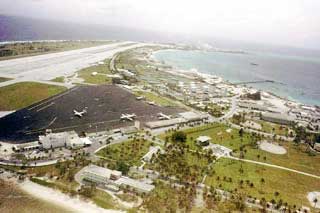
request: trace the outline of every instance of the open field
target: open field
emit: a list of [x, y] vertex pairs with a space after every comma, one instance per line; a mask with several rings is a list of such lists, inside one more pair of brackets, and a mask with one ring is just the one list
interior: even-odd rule
[[[104, 64], [102, 64], [91, 66], [87, 68], [81, 69], [83, 70], [78, 71], [78, 77], [84, 79], [84, 83], [97, 84], [102, 84], [111, 83], [111, 78], [109, 78], [105, 75], [112, 74], [109, 68], [110, 59], [108, 59], [104, 61]], [[93, 72], [97, 72], [97, 75], [93, 76], [92, 74]]]
[[78, 49], [92, 47], [100, 45], [105, 45], [111, 43], [115, 41], [63, 41], [51, 42], [47, 42], [43, 41], [45, 42], [32, 42], [20, 43], [4, 44], [0, 45], [0, 60], [5, 60], [24, 57], [51, 53]]
[[262, 131], [265, 132], [274, 134], [279, 135], [285, 135], [285, 136], [289, 134], [288, 127], [281, 125], [265, 121], [257, 120], [259, 121], [253, 121], [260, 124], [262, 128]]
[[[273, 168], [266, 167], [249, 163], [243, 163], [234, 160], [221, 158], [214, 165], [212, 174], [207, 177], [205, 183], [207, 185], [230, 191], [234, 191], [235, 190], [246, 193], [246, 194], [259, 199], [265, 198], [268, 202], [274, 199], [277, 203], [281, 198], [283, 203], [287, 202], [290, 206], [295, 205], [299, 206], [303, 205], [310, 206], [310, 205], [306, 197], [308, 192], [318, 190], [320, 187], [320, 183], [318, 179], [294, 173]], [[243, 173], [239, 172], [241, 167], [242, 167]], [[260, 181], [262, 177], [265, 181]]]
[[[232, 154], [237, 157], [241, 155], [239, 151], [241, 146], [243, 147], [243, 158], [268, 163], [285, 167], [317, 175], [320, 175], [320, 165], [314, 162], [320, 162], [320, 154], [310, 155], [307, 150], [307, 146], [303, 144], [298, 145], [298, 146], [291, 142], [284, 142], [276, 141], [287, 150], [287, 153], [283, 155], [274, 154], [261, 150], [253, 143], [255, 140], [250, 134], [244, 133], [242, 140], [239, 134], [239, 130], [232, 129], [230, 133], [227, 132], [228, 127], [222, 124], [216, 124], [218, 123], [205, 126], [188, 129], [184, 131], [187, 135], [187, 143], [191, 149], [195, 150], [199, 149], [194, 140], [201, 135], [208, 136], [212, 137], [212, 143], [219, 144], [229, 148], [236, 151]], [[159, 136], [164, 140], [166, 136], [164, 133], [163, 135]], [[166, 135], [170, 136], [170, 132]]]
[[141, 159], [149, 150], [149, 148], [151, 144], [150, 142], [143, 139], [133, 139], [123, 143], [111, 145], [99, 151], [97, 154], [103, 157], [107, 160], [109, 159], [112, 162], [119, 162], [121, 161], [126, 163], [127, 165], [132, 166], [139, 166], [141, 163]]
[[65, 212], [68, 210], [63, 208], [64, 207], [57, 206], [51, 203], [35, 198], [33, 196], [26, 193], [21, 190], [15, 185], [11, 183], [0, 180], [0, 186], [1, 190], [0, 197], [0, 212], [13, 213], [17, 212], [26, 213], [31, 212], [40, 213], [47, 212], [45, 213]]
[[24, 82], [22, 83], [18, 83], [3, 87], [0, 88], [0, 111], [6, 111], [20, 109], [28, 106], [36, 102], [40, 101], [49, 97], [57, 94], [66, 90], [66, 88], [58, 86], [44, 84], [31, 82]]
[[64, 83], [65, 77], [63, 76], [59, 77], [57, 77], [51, 80], [51, 81], [60, 83]]
[[159, 105], [161, 106], [168, 107], [174, 107], [179, 106], [179, 104], [172, 100], [166, 97], [161, 96], [157, 94], [150, 92], [138, 91], [134, 94], [138, 96], [143, 96], [145, 97], [147, 101], [154, 102]]

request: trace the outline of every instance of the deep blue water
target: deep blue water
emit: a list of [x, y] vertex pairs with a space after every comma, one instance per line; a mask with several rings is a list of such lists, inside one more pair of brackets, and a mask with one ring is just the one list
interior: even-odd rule
[[[231, 82], [239, 82], [257, 80], [272, 80], [278, 83], [271, 83], [251, 84], [250, 86], [272, 92], [280, 96], [307, 104], [316, 105], [320, 105], [320, 58], [309, 56], [293, 56], [264, 52], [247, 52], [247, 54], [238, 54], [218, 52], [186, 51], [178, 50], [166, 50], [155, 52], [155, 58], [179, 69], [188, 69], [195, 68], [200, 72], [217, 75]], [[259, 66], [254, 66], [250, 63], [255, 63]]]

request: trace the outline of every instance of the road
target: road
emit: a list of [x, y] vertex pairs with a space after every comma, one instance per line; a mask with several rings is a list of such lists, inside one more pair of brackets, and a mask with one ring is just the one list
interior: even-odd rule
[[[129, 45], [131, 42], [119, 42], [106, 45], [62, 52], [35, 56], [15, 59], [10, 60], [0, 61], [0, 76], [12, 78], [14, 79], [0, 83], [0, 87], [9, 85], [14, 83], [26, 81], [38, 81], [42, 83], [48, 83], [57, 85], [62, 83], [47, 82], [59, 76], [70, 76], [80, 69], [88, 67], [98, 62], [110, 57], [119, 52], [129, 49], [147, 45], [149, 44], [140, 43]], [[70, 87], [70, 85], [61, 84], [65, 86]]]

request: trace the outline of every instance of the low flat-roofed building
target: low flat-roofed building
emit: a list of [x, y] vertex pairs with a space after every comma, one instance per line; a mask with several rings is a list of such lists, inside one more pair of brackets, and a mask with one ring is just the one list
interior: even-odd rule
[[111, 180], [116, 180], [120, 178], [122, 174], [120, 171], [112, 170], [105, 168], [93, 165], [90, 165], [86, 167], [81, 176], [81, 178], [88, 181], [93, 182], [100, 184], [106, 184], [110, 183]]
[[290, 125], [294, 123], [294, 119], [293, 117], [282, 113], [283, 114], [277, 113], [272, 113], [266, 112], [261, 114], [261, 119], [267, 121], [280, 124], [286, 125]]
[[41, 146], [38, 141], [34, 141], [36, 142], [22, 143], [24, 144], [17, 144], [13, 146], [16, 152], [17, 151], [25, 151], [39, 149]]
[[202, 146], [206, 146], [210, 144], [211, 140], [211, 137], [207, 136], [200, 136], [196, 139], [196, 143]]
[[144, 125], [147, 125], [145, 126], [151, 129], [161, 128], [166, 127], [173, 126], [178, 124], [185, 123], [186, 121], [185, 119], [181, 118], [173, 118], [175, 119], [164, 120], [148, 122]]
[[188, 122], [195, 121], [200, 121], [208, 118], [208, 115], [203, 114], [194, 112], [192, 111], [187, 111], [189, 112], [183, 112], [178, 114]]
[[154, 188], [154, 185], [149, 184], [130, 178], [126, 177], [122, 177], [115, 181], [115, 184], [119, 186], [128, 187], [132, 189], [137, 192], [142, 193], [147, 193], [151, 192]]

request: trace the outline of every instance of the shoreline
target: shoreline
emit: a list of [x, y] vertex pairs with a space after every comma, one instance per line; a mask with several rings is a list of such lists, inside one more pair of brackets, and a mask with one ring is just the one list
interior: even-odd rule
[[[223, 84], [233, 85], [233, 83], [223, 77], [198, 71], [198, 69], [194, 68], [192, 68], [188, 70], [184, 70], [177, 67], [173, 67], [172, 65], [168, 64], [164, 61], [159, 61], [155, 55], [155, 54], [159, 52], [170, 51], [172, 52], [177, 51], [200, 51], [198, 50], [182, 50], [174, 48], [170, 48], [170, 49], [159, 50], [151, 52], [150, 57], [152, 60], [159, 64], [162, 64], [167, 66], [171, 68], [167, 70], [161, 70], [167, 72], [171, 74], [181, 75], [185, 76], [189, 73], [194, 75], [195, 74], [202, 78], [206, 79], [207, 78], [209, 79], [213, 77], [214, 78], [220, 78], [221, 80], [222, 81], [218, 83], [225, 83]], [[312, 104], [304, 103], [301, 101], [291, 97], [292, 96], [284, 97], [269, 90], [261, 89], [257, 88], [253, 86], [241, 85], [241, 88], [250, 89], [254, 89], [266, 93], [283, 101], [292, 102], [296, 104], [303, 106], [320, 107], [320, 103], [318, 104]], [[192, 71], [196, 69], [196, 72]]]
[[104, 209], [100, 207], [99, 207], [92, 202], [85, 201], [81, 199], [78, 197], [71, 198], [71, 197], [59, 191], [46, 187], [40, 185], [32, 182], [28, 180], [25, 181], [21, 183], [18, 183], [18, 187], [23, 191], [38, 199], [43, 200], [49, 202], [66, 209], [70, 211], [71, 212], [79, 212], [102, 213], [118, 213], [123, 211], [108, 209]]

